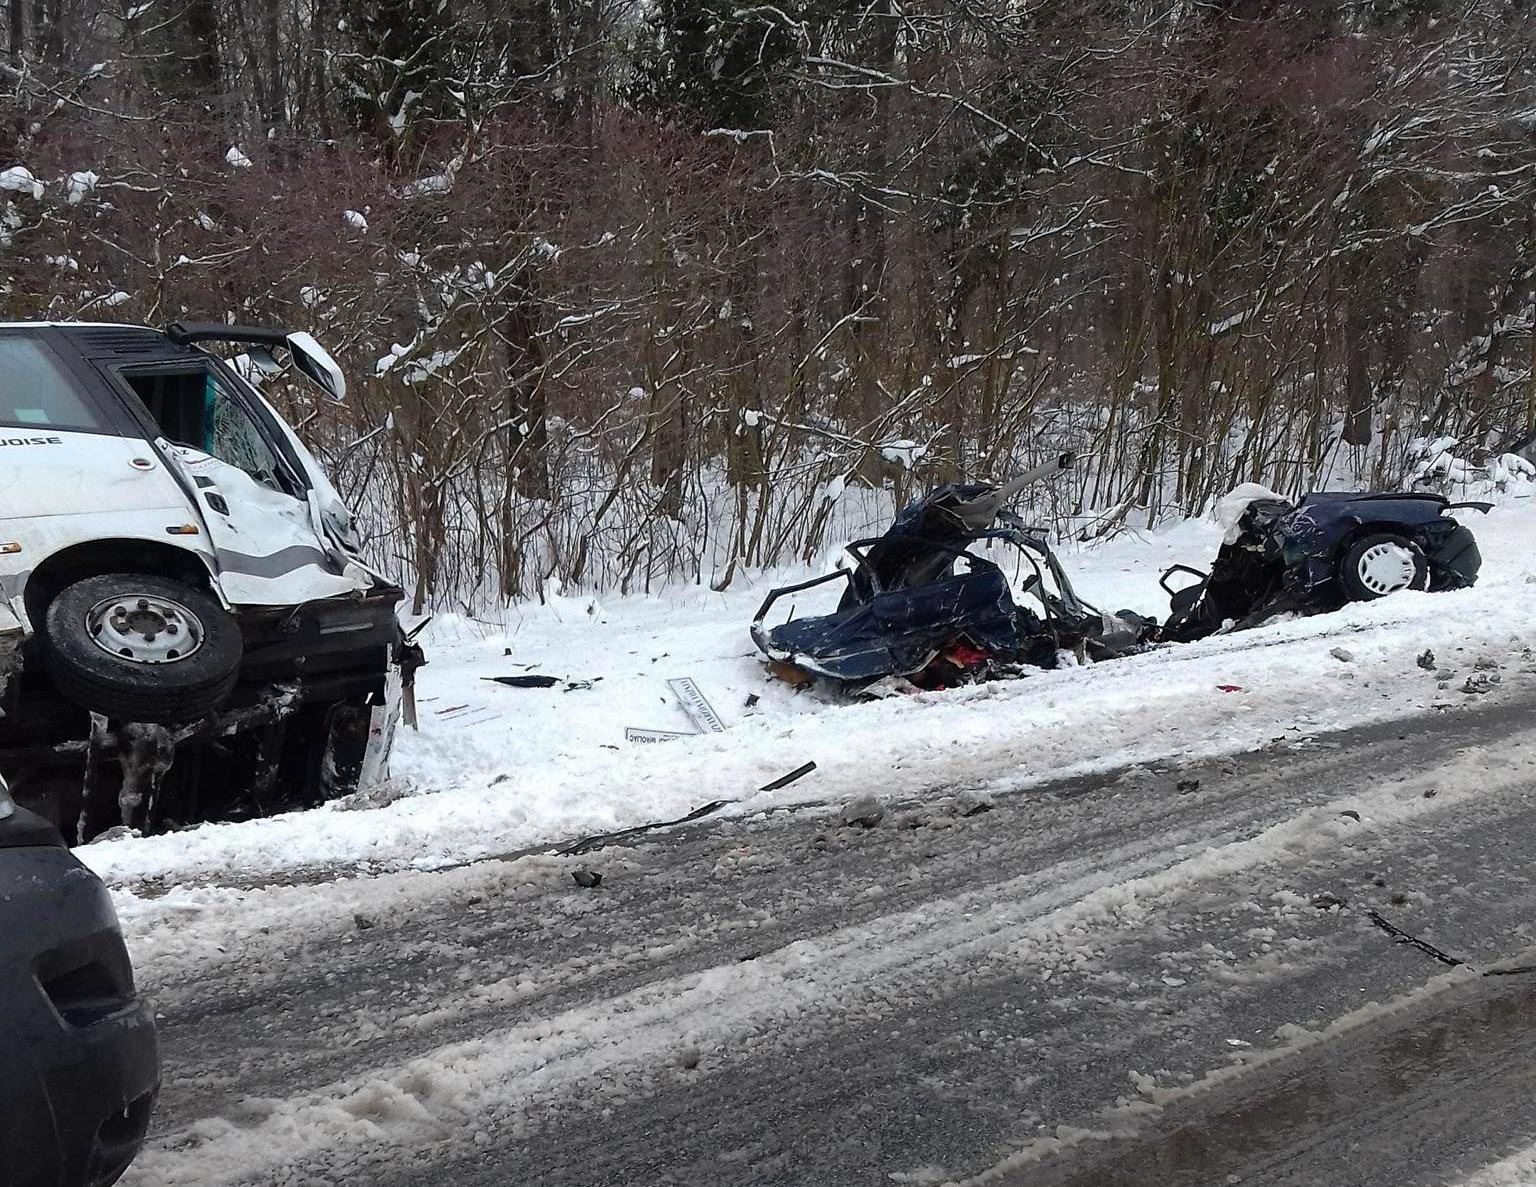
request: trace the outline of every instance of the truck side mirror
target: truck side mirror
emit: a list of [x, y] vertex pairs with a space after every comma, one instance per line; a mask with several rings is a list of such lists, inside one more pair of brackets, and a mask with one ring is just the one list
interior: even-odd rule
[[286, 341], [295, 366], [307, 379], [333, 400], [340, 402], [346, 398], [346, 379], [341, 369], [329, 353], [312, 335], [305, 331], [298, 331], [288, 335]]

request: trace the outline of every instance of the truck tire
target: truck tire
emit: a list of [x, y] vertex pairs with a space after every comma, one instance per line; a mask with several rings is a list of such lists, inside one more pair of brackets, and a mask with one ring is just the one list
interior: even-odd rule
[[198, 720], [217, 709], [236, 685], [243, 652], [242, 636], [236, 620], [209, 595], [180, 581], [147, 574], [116, 573], [85, 578], [66, 587], [48, 605], [41, 634], [47, 670], [59, 692], [82, 707], [117, 720], [161, 724], [180, 724]]
[[1404, 536], [1383, 532], [1364, 535], [1346, 549], [1339, 562], [1338, 577], [1342, 589], [1350, 601], [1371, 601], [1404, 589], [1425, 590], [1429, 579], [1429, 566], [1422, 549]]

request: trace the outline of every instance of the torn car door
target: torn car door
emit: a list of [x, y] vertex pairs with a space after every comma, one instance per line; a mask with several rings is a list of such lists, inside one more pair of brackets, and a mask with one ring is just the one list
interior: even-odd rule
[[196, 495], [214, 547], [224, 593], [232, 605], [288, 605], [368, 589], [367, 575], [339, 561], [315, 529], [309, 490], [296, 478], [230, 382], [213, 370], [205, 370], [201, 440], [176, 442], [164, 437], [155, 443], [166, 460], [182, 474]]

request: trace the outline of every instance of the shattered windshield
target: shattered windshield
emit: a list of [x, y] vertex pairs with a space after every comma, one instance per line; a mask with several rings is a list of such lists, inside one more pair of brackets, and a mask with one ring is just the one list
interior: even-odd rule
[[250, 413], [237, 401], [219, 376], [211, 373], [207, 377], [205, 400], [207, 427], [204, 445], [205, 451], [225, 462], [242, 470], [259, 482], [276, 490], [283, 489], [278, 477], [279, 464], [275, 453], [266, 440]]

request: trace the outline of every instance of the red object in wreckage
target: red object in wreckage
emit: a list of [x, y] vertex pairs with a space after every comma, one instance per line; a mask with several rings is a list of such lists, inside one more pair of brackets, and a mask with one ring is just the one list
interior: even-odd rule
[[988, 653], [963, 642], [957, 642], [944, 657], [950, 662], [961, 668], [968, 668], [977, 666], [991, 658]]

